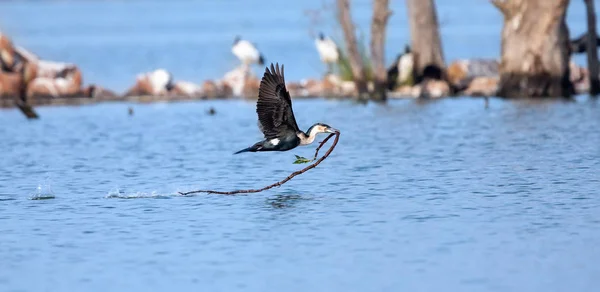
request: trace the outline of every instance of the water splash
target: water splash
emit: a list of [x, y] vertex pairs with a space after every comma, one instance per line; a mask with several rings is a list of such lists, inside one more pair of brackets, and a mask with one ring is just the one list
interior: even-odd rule
[[109, 191], [105, 197], [105, 198], [110, 199], [115, 199], [113, 198], [122, 199], [137, 199], [144, 198], [163, 199], [167, 199], [172, 197], [177, 194], [161, 194], [154, 191], [149, 193], [145, 192], [139, 192], [127, 193], [117, 188], [114, 189]]
[[29, 199], [32, 200], [43, 200], [54, 199], [56, 198], [52, 189], [52, 187], [48, 179], [43, 183], [42, 184], [38, 184], [38, 186], [36, 189], [36, 193], [32, 195]]

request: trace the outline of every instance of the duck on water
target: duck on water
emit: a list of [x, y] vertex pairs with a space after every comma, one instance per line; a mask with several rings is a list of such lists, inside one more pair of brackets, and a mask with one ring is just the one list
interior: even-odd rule
[[301, 131], [296, 122], [293, 111], [291, 98], [285, 86], [284, 73], [283, 64], [280, 69], [278, 64], [274, 66], [271, 64], [270, 69], [267, 67], [261, 82], [259, 90], [259, 95], [257, 103], [257, 112], [259, 120], [259, 128], [263, 132], [265, 139], [249, 147], [234, 153], [268, 151], [285, 151], [293, 149], [298, 146], [308, 145], [314, 142], [318, 133], [335, 133], [339, 131], [323, 123], [317, 123], [310, 127], [307, 132]]

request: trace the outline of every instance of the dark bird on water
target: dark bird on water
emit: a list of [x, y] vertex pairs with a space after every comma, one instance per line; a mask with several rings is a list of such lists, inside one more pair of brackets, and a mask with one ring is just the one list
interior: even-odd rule
[[306, 145], [311, 144], [319, 133], [335, 133], [339, 131], [325, 124], [317, 123], [312, 126], [305, 132], [301, 131], [296, 122], [293, 111], [291, 97], [285, 86], [284, 73], [283, 64], [280, 69], [278, 63], [275, 67], [271, 63], [270, 69], [266, 67], [259, 89], [259, 95], [257, 103], [257, 110], [259, 121], [259, 128], [263, 132], [265, 139], [245, 149], [239, 151], [235, 153], [265, 151], [285, 151], [290, 150], [300, 145]]

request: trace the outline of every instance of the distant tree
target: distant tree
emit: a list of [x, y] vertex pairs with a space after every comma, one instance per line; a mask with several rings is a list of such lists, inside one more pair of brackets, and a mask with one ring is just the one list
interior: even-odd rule
[[[387, 21], [392, 12], [389, 9], [389, 0], [373, 0], [373, 14], [371, 26], [370, 59], [361, 55], [356, 38], [356, 30], [351, 18], [350, 7], [349, 0], [337, 0], [338, 18], [342, 28], [346, 46], [348, 62], [350, 65], [353, 80], [356, 86], [359, 100], [367, 100], [384, 101], [387, 96], [387, 75], [385, 63], [385, 45]], [[367, 74], [367, 67], [372, 68], [369, 66], [369, 60], [373, 70], [373, 90], [369, 91], [368, 83], [371, 76]]]
[[[407, 0], [407, 4], [410, 28], [411, 40], [411, 47], [414, 61], [413, 70], [413, 79], [416, 83], [420, 83], [425, 77], [436, 79], [444, 78], [444, 70], [445, 66], [435, 5], [434, 0]], [[429, 72], [435, 72], [439, 76], [424, 76]]]
[[493, 4], [500, 10], [504, 17], [504, 26], [502, 32], [502, 40], [500, 74], [499, 95], [505, 97], [569, 97], [573, 91], [573, 87], [569, 79], [569, 33], [565, 21], [566, 10], [570, 0], [492, 0]]
[[371, 27], [371, 57], [373, 65], [374, 77], [374, 86], [373, 91], [371, 94], [371, 99], [379, 101], [382, 101], [386, 99], [387, 85], [387, 73], [384, 56], [385, 56], [385, 45], [387, 21], [391, 13], [389, 9], [389, 0], [373, 0], [373, 15]]
[[359, 100], [368, 100], [369, 95], [364, 64], [357, 45], [355, 32], [356, 30], [351, 17], [349, 0], [337, 0], [338, 12], [338, 18], [343, 30], [346, 48], [354, 82], [357, 90]]
[[597, 50], [598, 40], [596, 30], [596, 17], [594, 7], [594, 2], [591, 0], [584, 0], [586, 5], [587, 15], [587, 29], [588, 27], [587, 36], [587, 55], [589, 75], [590, 89], [589, 91], [591, 96], [597, 96], [600, 92], [600, 82], [599, 78], [600, 76]]

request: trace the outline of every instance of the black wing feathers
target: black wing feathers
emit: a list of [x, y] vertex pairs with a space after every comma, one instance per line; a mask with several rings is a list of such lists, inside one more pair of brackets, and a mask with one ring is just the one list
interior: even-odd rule
[[296, 123], [292, 108], [291, 98], [285, 86], [284, 73], [283, 64], [280, 71], [279, 65], [274, 66], [271, 63], [271, 69], [267, 67], [261, 82], [259, 90], [259, 96], [257, 104], [257, 110], [259, 121], [259, 125], [261, 130], [267, 139], [277, 138], [289, 134], [295, 134], [299, 129]]

